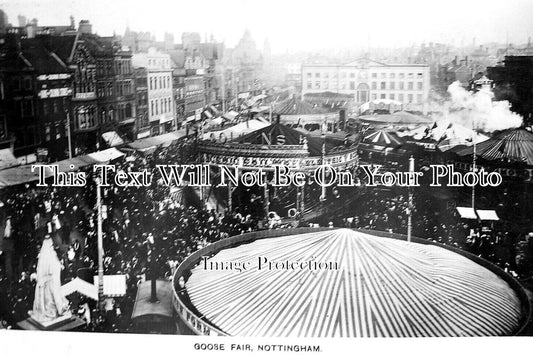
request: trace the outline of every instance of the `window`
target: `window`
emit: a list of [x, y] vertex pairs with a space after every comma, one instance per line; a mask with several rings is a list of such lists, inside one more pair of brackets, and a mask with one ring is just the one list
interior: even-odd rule
[[31, 77], [24, 77], [24, 89], [29, 90], [33, 87], [32, 86]]
[[154, 102], [152, 99], [150, 102], [150, 116], [153, 116], [154, 114]]
[[355, 90], [355, 83], [356, 82], [352, 81], [350, 83], [350, 90]]
[[81, 129], [89, 128], [95, 125], [94, 118], [95, 111], [94, 107], [90, 106], [81, 106], [76, 109], [76, 115], [79, 129]]
[[404, 101], [404, 94], [399, 94], [399, 101], [402, 102]]
[[413, 90], [413, 82], [408, 82], [408, 90]]
[[320, 73], [318, 72], [316, 73], [315, 74], [315, 78], [320, 78]]
[[150, 90], [153, 90], [153, 78], [150, 78], [150, 81], [149, 86]]
[[131, 118], [132, 116], [132, 108], [131, 104], [128, 103], [126, 106], [125, 110], [125, 114], [127, 118]]
[[415, 76], [414, 75], [411, 71], [411, 73], [408, 73], [408, 78], [411, 79]]
[[381, 90], [385, 90], [386, 88], [386, 82], [381, 82], [380, 84], [380, 88]]
[[395, 73], [390, 73], [389, 76], [389, 78], [394, 79], [395, 77]]
[[395, 82], [390, 82], [390, 86], [389, 84], [390, 90], [394, 90], [395, 88]]
[[22, 117], [26, 117], [34, 115], [33, 114], [33, 100], [31, 99], [23, 99], [21, 102], [21, 113]]
[[421, 94], [417, 94], [417, 101], [420, 105], [423, 101], [422, 98], [422, 95]]
[[0, 100], [4, 100], [5, 98], [4, 84], [3, 81], [0, 81]]
[[54, 113], [58, 113], [59, 111], [58, 103], [59, 102], [55, 101], [53, 103], [53, 111]]
[[383, 79], [386, 78], [386, 73], [381, 73], [380, 77]]
[[19, 77], [15, 77], [13, 80], [13, 85], [15, 89], [16, 90], [20, 90], [22, 87], [21, 78]]
[[376, 94], [372, 94], [372, 100], [376, 100], [377, 99], [377, 95]]
[[315, 83], [315, 89], [320, 89], [320, 83], [321, 82], [317, 81]]
[[380, 97], [382, 99], [386, 99], [386, 94], [381, 94]]
[[350, 73], [350, 78], [355, 78], [355, 73], [351, 72], [353, 73]]
[[47, 142], [51, 140], [51, 130], [50, 125], [51, 124], [47, 123], [45, 125], [45, 141], [47, 141]]
[[423, 86], [423, 83], [421, 82], [417, 82], [417, 88], [418, 90], [422, 90]]
[[419, 72], [418, 74], [417, 72], [417, 78], [421, 79], [422, 77], [423, 79], [423, 73]]
[[6, 138], [7, 134], [6, 119], [7, 118], [3, 115], [0, 115], [0, 138]]
[[376, 90], [377, 88], [377, 83], [376, 82], [372, 82], [372, 90]]
[[48, 115], [49, 110], [48, 103], [47, 101], [43, 101], [42, 106], [43, 111], [43, 115]]
[[413, 95], [412, 94], [408, 94], [408, 101], [410, 104], [413, 100]]
[[399, 76], [400, 79], [404, 79], [405, 77], [405, 73], [400, 73]]
[[328, 82], [326, 81], [324, 82], [323, 83], [323, 89], [328, 89], [329, 87]]
[[389, 99], [394, 100], [395, 100], [395, 94], [390, 94], [389, 97]]
[[59, 122], [55, 122], [55, 139], [57, 140], [61, 138], [61, 133], [60, 124]]
[[400, 90], [404, 90], [404, 82], [402, 81], [403, 82], [399, 82], [399, 88]]
[[328, 79], [329, 77], [329, 73], [327, 72], [324, 73], [324, 78]]
[[108, 120], [110, 121], [114, 121], [114, 110], [113, 106], [110, 106], [108, 109]]
[[371, 76], [373, 78], [377, 78], [377, 73], [372, 73]]
[[308, 81], [307, 84], [307, 89], [312, 89], [312, 82]]
[[307, 79], [311, 79], [312, 77], [312, 73], [307, 73]]

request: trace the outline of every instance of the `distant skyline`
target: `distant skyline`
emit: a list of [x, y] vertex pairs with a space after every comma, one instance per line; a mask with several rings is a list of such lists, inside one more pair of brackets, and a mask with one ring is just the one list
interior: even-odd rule
[[377, 47], [405, 47], [424, 42], [437, 42], [453, 44], [457, 46], [471, 44], [475, 38], [477, 44], [492, 42], [523, 44], [527, 42], [529, 37], [533, 37], [533, 0], [488, 1], [476, 0], [450, 0], [439, 2], [424, 0], [375, 0], [371, 2], [354, 0], [303, 1], [279, 0], [257, 1], [235, 0], [200, 0], [192, 1], [170, 0], [38, 0], [0, 0], [0, 8], [6, 12], [10, 23], [18, 26], [17, 15], [24, 15], [30, 20], [37, 17], [40, 25], [68, 25], [70, 15], [74, 16], [77, 25], [81, 19], [88, 19], [93, 25], [93, 31], [101, 35], [123, 35], [127, 25], [133, 31], [150, 31], [161, 41], [165, 32], [174, 33], [176, 43], [181, 43], [181, 32], [199, 32], [202, 38], [214, 36], [217, 41], [223, 41], [229, 47], [235, 46], [247, 27], [250, 31], [259, 49], [267, 37], [274, 53], [292, 52], [328, 48], [354, 48]]

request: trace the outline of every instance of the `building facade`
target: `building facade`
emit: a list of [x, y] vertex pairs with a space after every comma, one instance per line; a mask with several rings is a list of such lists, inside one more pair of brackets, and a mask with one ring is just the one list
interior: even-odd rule
[[169, 54], [159, 52], [152, 48], [150, 48], [147, 53], [136, 53], [133, 57], [133, 65], [137, 68], [145, 68], [147, 89], [148, 111], [148, 118], [151, 128], [151, 135], [156, 135], [172, 131], [176, 129], [176, 120], [173, 85], [173, 71]]
[[355, 102], [359, 104], [378, 99], [389, 99], [401, 102], [406, 110], [421, 111], [428, 99], [430, 87], [430, 75], [429, 66], [422, 64], [384, 64], [364, 58], [344, 65], [314, 64], [302, 64], [302, 95], [309, 93], [329, 92], [353, 95]]
[[184, 79], [185, 97], [185, 117], [187, 122], [200, 119], [201, 112], [206, 105], [205, 92], [205, 85], [203, 71], [201, 70], [190, 69], [186, 71], [186, 75]]
[[1, 48], [0, 73], [0, 148], [12, 148], [14, 155], [18, 157], [25, 162], [34, 162], [39, 154], [41, 161], [55, 161], [68, 157], [69, 114], [68, 115], [72, 90], [73, 74], [62, 58], [65, 48], [69, 48], [74, 42], [73, 38], [64, 37], [60, 39], [47, 37], [31, 38], [22, 38], [17, 34], [12, 34], [6, 37], [6, 41]]
[[135, 108], [135, 99], [134, 78], [131, 60], [132, 55], [130, 51], [123, 48], [118, 44], [108, 43], [105, 47], [107, 51], [100, 50], [96, 58], [96, 86], [98, 113], [101, 132], [112, 131], [116, 131], [120, 134], [125, 136], [130, 141], [135, 139], [134, 132], [134, 128], [136, 115]]

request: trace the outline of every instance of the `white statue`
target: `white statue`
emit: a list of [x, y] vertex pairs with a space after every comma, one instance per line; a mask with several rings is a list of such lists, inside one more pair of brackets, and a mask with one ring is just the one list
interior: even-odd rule
[[41, 323], [45, 323], [52, 322], [59, 317], [69, 315], [68, 302], [62, 293], [60, 278], [60, 274], [63, 267], [53, 247], [53, 241], [48, 235], [43, 241], [41, 249], [38, 257], [37, 272], [37, 283], [35, 291], [35, 296], [32, 313], [30, 312], [32, 318]]

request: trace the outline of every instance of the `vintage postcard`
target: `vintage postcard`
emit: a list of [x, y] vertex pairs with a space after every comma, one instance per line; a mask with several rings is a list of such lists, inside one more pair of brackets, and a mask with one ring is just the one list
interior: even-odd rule
[[531, 348], [533, 331], [533, 3], [526, 1], [291, 1], [0, 0], [0, 345], [9, 354], [143, 353], [170, 351], [196, 354], [219, 353], [346, 353], [446, 351], [510, 352]]

